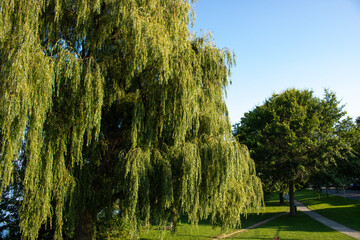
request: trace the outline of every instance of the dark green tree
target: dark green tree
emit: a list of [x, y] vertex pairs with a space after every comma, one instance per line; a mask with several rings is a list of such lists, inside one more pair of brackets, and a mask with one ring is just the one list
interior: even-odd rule
[[164, 225], [169, 219], [175, 223], [181, 214], [186, 214], [191, 222], [197, 222], [199, 218], [211, 218], [213, 222], [228, 225], [240, 224], [240, 215], [252, 207], [259, 209], [262, 201], [261, 183], [256, 176], [254, 163], [250, 158], [246, 148], [233, 140], [224, 97], [228, 84], [229, 70], [234, 62], [232, 54], [228, 50], [217, 49], [208, 36], [195, 37], [188, 30], [191, 9], [189, 1], [175, 0], [87, 0], [83, 1], [61, 0], [53, 1], [3, 0], [0, 4], [0, 164], [1, 192], [14, 182], [14, 160], [18, 157], [22, 143], [26, 142], [25, 151], [26, 160], [22, 182], [22, 203], [20, 207], [20, 227], [24, 238], [37, 239], [40, 230], [52, 229], [54, 239], [70, 238], [91, 239], [97, 234], [95, 228], [99, 214], [111, 218], [115, 212], [135, 230], [139, 223], [153, 221]]
[[332, 143], [337, 145], [331, 148], [339, 149], [339, 146], [342, 146], [341, 150], [334, 157], [334, 165], [323, 166], [318, 173], [311, 178], [311, 182], [314, 188], [320, 191], [322, 186], [325, 186], [327, 195], [329, 189], [331, 185], [339, 189], [343, 189], [347, 187], [351, 183], [356, 182], [360, 173], [359, 148], [360, 133], [358, 128], [353, 120], [349, 117], [342, 120], [335, 126], [336, 129], [335, 133], [337, 137], [337, 141]]
[[278, 191], [282, 193], [289, 190], [290, 200], [290, 214], [295, 215], [294, 199], [293, 193], [296, 186], [301, 186], [308, 181], [309, 178], [323, 166], [334, 162], [335, 156], [339, 156], [344, 145], [339, 144], [339, 138], [335, 133], [335, 128], [336, 124], [344, 114], [334, 93], [325, 90], [325, 96], [322, 100], [313, 96], [312, 91], [304, 90], [289, 89], [279, 94], [275, 94], [262, 105], [245, 114], [240, 123], [235, 126], [234, 133], [240, 142], [246, 144], [250, 150], [252, 158], [255, 160], [258, 172], [260, 177], [263, 181], [265, 190], [270, 191]]
[[342, 180], [343, 186], [349, 185], [351, 183], [360, 183], [360, 178], [359, 180], [360, 172], [360, 129], [359, 122], [360, 118], [359, 117], [354, 121], [350, 118], [344, 119], [338, 127], [339, 136], [345, 143], [349, 145], [351, 151], [346, 151], [345, 159], [340, 159], [340, 163], [337, 165], [339, 169], [339, 174]]

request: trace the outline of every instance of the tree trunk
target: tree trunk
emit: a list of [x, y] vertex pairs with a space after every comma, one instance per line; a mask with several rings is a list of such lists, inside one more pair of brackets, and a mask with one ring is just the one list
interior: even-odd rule
[[279, 195], [280, 205], [283, 205], [281, 206], [285, 205], [284, 196], [284, 192], [279, 192]]
[[295, 204], [294, 199], [294, 184], [291, 182], [289, 186], [289, 190], [290, 206], [290, 216], [295, 216], [296, 214]]
[[94, 227], [93, 225], [94, 219], [89, 209], [90, 208], [85, 208], [85, 209], [80, 217], [79, 215], [79, 221], [76, 227], [75, 231], [75, 235], [77, 240], [92, 240], [94, 236]]
[[326, 185], [326, 193], [328, 199], [329, 197], [329, 187], [330, 189], [329, 185]]

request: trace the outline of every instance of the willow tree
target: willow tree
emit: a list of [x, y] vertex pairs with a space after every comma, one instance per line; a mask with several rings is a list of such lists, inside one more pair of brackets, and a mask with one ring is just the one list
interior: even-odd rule
[[3, 0], [0, 4], [0, 82], [1, 191], [6, 189], [13, 180], [14, 166], [24, 144], [24, 175], [21, 180], [23, 197], [20, 213], [20, 227], [24, 238], [37, 239], [40, 229], [47, 228], [53, 229], [55, 239], [69, 238], [90, 239], [95, 236], [95, 226], [99, 213], [111, 215], [115, 213], [131, 222], [134, 230], [139, 223], [152, 221], [162, 224], [169, 220], [175, 222], [182, 213], [188, 215], [190, 221], [195, 223], [202, 218], [211, 218], [213, 222], [228, 225], [240, 224], [240, 214], [245, 213], [251, 208], [258, 208], [262, 200], [261, 184], [255, 174], [254, 165], [246, 149], [233, 140], [224, 98], [228, 84], [229, 70], [234, 62], [232, 54], [228, 50], [217, 49], [208, 36], [196, 37], [189, 32], [191, 7], [189, 1], [175, 0], [91, 0], [80, 1], [62, 0], [53, 1]]

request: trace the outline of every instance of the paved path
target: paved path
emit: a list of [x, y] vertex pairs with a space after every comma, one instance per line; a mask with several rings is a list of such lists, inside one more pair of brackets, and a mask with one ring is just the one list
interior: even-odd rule
[[[329, 194], [335, 195], [347, 198], [353, 199], [359, 201], [360, 201], [360, 190], [345, 190], [345, 192], [342, 190], [330, 189], [329, 192]], [[326, 190], [323, 190], [323, 193], [326, 193]]]
[[[327, 218], [313, 211], [308, 208], [303, 204], [302, 203], [295, 200], [295, 204], [297, 207], [297, 209], [303, 212], [321, 223], [335, 230], [343, 233], [352, 237], [356, 239], [360, 239], [360, 232], [354, 230], [338, 223]], [[285, 197], [288, 201], [288, 197], [286, 194]]]
[[[346, 198], [354, 199], [355, 200], [360, 201], [360, 190], [347, 190], [349, 189], [341, 190], [337, 190], [336, 188], [332, 187], [329, 190], [329, 194], [334, 195], [340, 196]], [[324, 187], [322, 187], [322, 193], [326, 193], [326, 188]], [[311, 187], [306, 189], [310, 190], [314, 190]]]
[[[308, 208], [302, 203], [298, 201], [295, 200], [295, 204], [298, 210], [303, 212], [319, 222], [337, 231], [352, 237], [360, 240], [360, 232], [353, 229], [347, 227], [329, 219], [313, 211]], [[224, 239], [235, 235], [248, 230], [251, 229], [255, 228], [283, 215], [288, 214], [286, 213], [282, 213], [266, 220], [253, 225], [245, 229], [242, 229], [232, 233], [225, 235], [221, 235], [213, 239], [213, 240], [218, 239]], [[284, 195], [285, 199], [289, 200], [289, 196], [288, 195]], [[358, 195], [358, 191], [354, 191], [357, 193]]]

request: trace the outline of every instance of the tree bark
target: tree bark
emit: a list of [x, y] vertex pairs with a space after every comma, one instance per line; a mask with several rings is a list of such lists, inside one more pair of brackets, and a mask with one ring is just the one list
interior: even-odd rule
[[280, 205], [283, 205], [281, 206], [285, 205], [284, 196], [284, 192], [279, 192], [279, 195]]
[[329, 185], [326, 185], [326, 195], [328, 199], [329, 197], [329, 187], [330, 189]]
[[289, 190], [290, 206], [290, 216], [292, 216], [292, 217], [296, 215], [296, 212], [294, 198], [294, 185], [292, 181], [289, 186]]
[[85, 208], [85, 209], [80, 217], [79, 215], [79, 220], [75, 230], [75, 235], [77, 240], [92, 240], [94, 236], [94, 219], [89, 209], [90, 208]]

